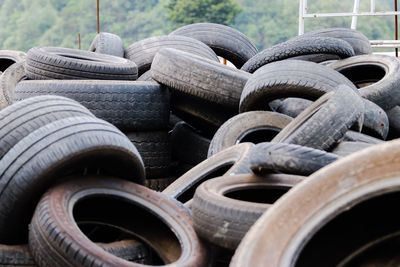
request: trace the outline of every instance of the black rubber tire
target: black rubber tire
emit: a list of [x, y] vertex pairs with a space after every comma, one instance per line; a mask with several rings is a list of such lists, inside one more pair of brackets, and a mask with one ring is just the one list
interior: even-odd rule
[[216, 54], [232, 62], [237, 68], [241, 68], [244, 63], [257, 54], [258, 50], [244, 34], [235, 29], [224, 25], [211, 23], [197, 23], [184, 26], [173, 31], [170, 35], [180, 35], [190, 37], [198, 40], [204, 43], [214, 50]]
[[[385, 140], [388, 134], [389, 130], [389, 120], [387, 115], [385, 111], [381, 108], [372, 102], [364, 98], [365, 111], [364, 112], [364, 121], [362, 127], [362, 133], [378, 138]], [[312, 101], [304, 99], [298, 98], [288, 98], [281, 101], [279, 100], [274, 100], [280, 103], [275, 107], [275, 111], [289, 116], [293, 118], [297, 116], [309, 106], [312, 104]]]
[[286, 61], [275, 62], [267, 65], [255, 72], [251, 77], [246, 84], [242, 93], [240, 101], [240, 112], [255, 110], [262, 110], [269, 109], [269, 103], [274, 100], [282, 98], [293, 97], [299, 97], [315, 101], [318, 98], [327, 92], [332, 91], [340, 84], [344, 84], [357, 91], [356, 87], [344, 76], [328, 67], [311, 62], [295, 60], [284, 60]]
[[274, 112], [264, 111], [253, 111], [240, 114], [226, 121], [218, 130], [212, 139], [208, 151], [207, 158], [229, 147], [242, 142], [248, 142], [257, 143], [271, 141], [276, 134], [293, 120], [288, 116]]
[[48, 124], [31, 133], [20, 141], [11, 149], [4, 156], [0, 162], [0, 176], [2, 180], [0, 184], [0, 241], [6, 244], [20, 244], [27, 239], [27, 227], [35, 206], [41, 195], [59, 179], [71, 174], [100, 173], [109, 174], [139, 183], [144, 183], [145, 174], [143, 162], [137, 150], [125, 135], [112, 125], [102, 120], [86, 116], [87, 117], [72, 117], [56, 121]]
[[20, 100], [39, 95], [48, 94], [63, 96], [73, 99], [80, 103], [92, 111], [94, 115], [111, 123], [122, 130], [131, 130], [140, 131], [159, 130], [167, 128], [170, 113], [169, 108], [169, 94], [167, 90], [154, 82], [105, 81], [77, 81], [67, 80], [63, 81], [55, 80], [47, 81], [25, 81], [18, 84], [15, 93], [15, 99]]
[[134, 43], [129, 46], [126, 50], [125, 57], [136, 63], [138, 67], [138, 72], [139, 76], [149, 70], [152, 64], [154, 57], [159, 50], [163, 48], [171, 48], [179, 50], [205, 58], [217, 62], [219, 62], [217, 55], [206, 45], [202, 42], [195, 39], [183, 36], [159, 36], [145, 39]]
[[351, 131], [351, 129], [349, 132], [348, 130], [344, 136], [342, 141], [359, 142], [367, 143], [372, 144], [379, 144], [385, 141], [372, 137], [368, 135], [363, 134], [355, 131]]
[[128, 59], [86, 51], [66, 48], [48, 47], [37, 47], [29, 50], [27, 54], [26, 63], [26, 74], [28, 78], [33, 79], [88, 79], [111, 80], [136, 80], [138, 76], [136, 64]]
[[69, 117], [83, 116], [94, 117], [92, 113], [74, 100], [57, 96], [50, 96], [45, 95], [31, 98], [16, 103], [0, 111], [0, 159], [13, 147], [22, 139], [36, 130], [52, 122]]
[[31, 255], [29, 248], [27, 245], [12, 245], [14, 246], [0, 244], [0, 267], [33, 267], [37, 267], [37, 266], [34, 260]]
[[196, 97], [176, 92], [171, 93], [171, 107], [173, 114], [175, 114], [180, 118], [195, 128], [203, 132], [206, 137], [211, 139], [214, 134], [223, 123], [232, 117], [238, 114], [237, 109], [228, 109], [221, 106]]
[[349, 43], [352, 47], [354, 51], [355, 55], [370, 54], [372, 53], [372, 48], [368, 38], [364, 34], [359, 31], [348, 28], [329, 28], [325, 29], [322, 29], [308, 32], [299, 37], [329, 37], [338, 38], [343, 40]]
[[363, 142], [353, 142], [343, 141], [338, 144], [332, 149], [331, 153], [339, 156], [340, 157], [344, 157], [364, 149], [369, 147], [373, 145], [374, 144], [371, 144]]
[[129, 139], [135, 146], [141, 156], [144, 163], [146, 174], [146, 179], [152, 178], [167, 177], [171, 162], [171, 147], [170, 138], [168, 132], [164, 131], [157, 131], [153, 132], [135, 132], [125, 133]]
[[101, 32], [96, 35], [89, 48], [89, 51], [98, 53], [110, 55], [118, 57], [124, 57], [124, 48], [122, 39], [117, 35], [110, 33], [105, 32]]
[[297, 39], [293, 39], [266, 49], [256, 55], [246, 62], [241, 69], [247, 72], [252, 73], [263, 66], [270, 63], [303, 55], [318, 54], [331, 54], [339, 56], [341, 58], [346, 58], [354, 56], [354, 52], [351, 46], [345, 41], [336, 38], [326, 37], [305, 37]]
[[151, 76], [151, 70], [149, 70], [145, 72], [138, 77], [137, 81], [148, 81], [155, 82], [155, 81]]
[[5, 72], [10, 66], [16, 63], [24, 62], [26, 58], [26, 53], [21, 51], [13, 50], [0, 50], [0, 70], [1, 72]]
[[260, 143], [255, 146], [250, 156], [250, 167], [255, 173], [260, 174], [275, 172], [308, 176], [320, 169], [330, 164], [338, 159], [338, 156], [327, 152], [307, 147], [297, 145], [280, 143]]
[[245, 72], [226, 66], [222, 64], [181, 51], [174, 49], [165, 48], [160, 50], [154, 58], [151, 69], [153, 79], [169, 87], [174, 90], [197, 97], [212, 103], [215, 103], [228, 108], [237, 109], [239, 102], [241, 93], [247, 81], [251, 75]]
[[348, 86], [344, 85], [340, 85], [334, 92], [329, 92], [320, 98], [298, 116], [275, 137], [271, 142], [280, 142], [300, 145], [322, 150], [327, 150], [332, 147], [335, 143], [342, 139], [345, 134], [355, 123], [362, 124], [364, 109], [364, 103], [362, 98]]
[[15, 88], [18, 83], [26, 79], [25, 70], [25, 61], [15, 63], [9, 67], [4, 71], [0, 77], [0, 110], [13, 103], [14, 95]]
[[184, 163], [191, 165], [196, 165], [208, 158], [207, 157], [207, 152], [209, 148], [210, 144], [210, 140], [204, 137], [199, 133], [191, 126], [184, 122], [178, 122], [173, 129], [171, 134], [172, 154], [173, 159], [178, 161]]
[[174, 198], [183, 203], [191, 201], [197, 187], [204, 181], [220, 176], [227, 176], [237, 174], [247, 174], [252, 172], [249, 166], [249, 155], [251, 152], [254, 145], [250, 143], [242, 143], [229, 148], [216, 154], [192, 168], [183, 175], [177, 179], [169, 186], [165, 189], [162, 193]]
[[170, 177], [168, 178], [162, 178], [150, 179], [146, 179], [145, 184], [145, 186], [155, 191], [157, 191], [161, 192], [176, 180], [176, 177]]
[[400, 106], [397, 106], [393, 108], [387, 111], [386, 110], [387, 114], [389, 120], [390, 130], [389, 130], [391, 138], [397, 139], [395, 138], [400, 138]]
[[329, 67], [341, 73], [354, 83], [359, 89], [361, 95], [365, 98], [375, 103], [385, 110], [388, 110], [400, 104], [400, 92], [398, 89], [400, 86], [400, 78], [398, 74], [400, 71], [400, 64], [399, 60], [391, 56], [383, 55], [362, 55], [343, 60], [338, 61], [330, 65]]
[[[162, 194], [136, 184], [112, 178], [95, 178], [77, 179], [71, 182], [63, 184], [52, 189], [43, 196], [35, 212], [30, 229], [29, 242], [33, 256], [41, 267], [59, 267], [64, 266], [87, 267], [114, 266], [123, 267], [144, 265], [129, 262], [112, 255], [90, 241], [78, 227], [76, 221], [87, 218], [98, 221], [109, 223], [121, 227], [139, 235], [153, 246], [165, 263], [177, 266], [198, 267], [205, 265], [206, 257], [205, 249], [194, 231], [192, 221], [186, 210], [171, 199]], [[90, 199], [102, 200], [104, 206], [109, 206], [101, 211], [96, 208], [91, 207]], [[79, 207], [79, 200], [86, 199], [87, 206], [81, 205], [82, 212], [75, 211], [73, 216], [69, 210], [73, 207]], [[111, 201], [120, 205], [111, 207], [105, 200]], [[136, 218], [140, 214], [140, 221]]]
[[253, 175], [238, 175], [227, 177], [214, 178], [203, 183], [197, 188], [191, 207], [195, 230], [202, 237], [212, 243], [231, 250], [235, 250], [246, 233], [258, 218], [280, 197], [305, 178], [301, 176], [278, 174], [271, 174], [264, 177], [260, 177]]

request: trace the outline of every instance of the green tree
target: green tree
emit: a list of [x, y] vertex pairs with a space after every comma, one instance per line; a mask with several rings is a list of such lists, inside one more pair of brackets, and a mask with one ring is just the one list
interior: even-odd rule
[[166, 3], [167, 16], [171, 21], [179, 25], [195, 23], [202, 22], [210, 22], [223, 24], [228, 25], [232, 23], [237, 15], [240, 13], [241, 9], [237, 2], [234, 0], [171, 0]]

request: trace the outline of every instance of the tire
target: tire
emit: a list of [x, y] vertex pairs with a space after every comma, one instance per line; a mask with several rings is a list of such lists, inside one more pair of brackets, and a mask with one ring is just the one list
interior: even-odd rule
[[338, 156], [327, 152], [311, 148], [292, 144], [274, 143], [260, 143], [254, 147], [253, 151], [250, 156], [250, 168], [257, 174], [264, 174], [274, 172], [301, 175], [307, 176], [330, 164], [338, 159]]
[[384, 142], [383, 140], [372, 137], [358, 132], [352, 131], [350, 130], [349, 132], [348, 130], [344, 136], [342, 141], [357, 142], [361, 142], [371, 144], [380, 144]]
[[0, 70], [1, 72], [5, 72], [10, 66], [16, 63], [24, 62], [26, 58], [26, 53], [21, 51], [11, 50], [0, 50]]
[[80, 117], [85, 116], [94, 118], [94, 115], [84, 107], [72, 99], [56, 96], [44, 96], [33, 97], [16, 103], [0, 111], [0, 159], [21, 140], [36, 130], [52, 122], [69, 117]]
[[26, 79], [25, 70], [25, 62], [23, 61], [21, 62], [15, 63], [9, 67], [7, 69], [0, 77], [0, 110], [13, 103], [14, 95], [15, 88], [18, 83]]
[[124, 48], [122, 39], [117, 35], [110, 33], [105, 32], [101, 32], [96, 35], [89, 48], [89, 51], [104, 54], [110, 55], [118, 57], [124, 57]]
[[265, 177], [260, 177], [253, 175], [238, 175], [227, 177], [214, 178], [203, 183], [196, 190], [191, 207], [192, 211], [195, 230], [202, 237], [212, 243], [224, 248], [235, 250], [244, 236], [257, 219], [267, 210], [271, 207], [273, 203], [294, 186], [298, 183], [302, 181], [304, 177], [298, 176], [279, 174], [271, 174]]
[[54, 81], [25, 81], [18, 84], [15, 93], [15, 99], [20, 100], [39, 95], [48, 94], [63, 96], [73, 99], [80, 103], [92, 111], [94, 115], [111, 123], [117, 127], [125, 131], [131, 130], [140, 131], [159, 130], [167, 128], [169, 117], [169, 96], [168, 91], [162, 88], [159, 84], [152, 82], [103, 81]]
[[249, 166], [249, 155], [254, 145], [250, 143], [242, 143], [222, 151], [216, 154], [192, 168], [166, 188], [162, 193], [176, 199], [182, 203], [188, 202], [192, 199], [196, 189], [201, 183], [212, 178], [237, 174], [246, 174], [251, 173]]
[[387, 111], [387, 115], [389, 120], [390, 130], [390, 134], [392, 138], [399, 138], [400, 136], [400, 106], [397, 106]]
[[309, 37], [329, 37], [338, 38], [343, 40], [349, 43], [352, 47], [354, 51], [355, 55], [370, 54], [372, 53], [372, 48], [368, 38], [364, 34], [359, 31], [347, 28], [329, 28], [323, 29], [308, 32], [296, 38]]
[[182, 94], [174, 91], [171, 95], [171, 106], [172, 112], [189, 124], [198, 130], [200, 130], [207, 138], [211, 139], [220, 126], [229, 119], [238, 114], [237, 109], [233, 110], [224, 108], [216, 104], [188, 95]]
[[118, 129], [106, 122], [99, 119], [87, 117], [72, 117], [56, 121], [48, 124], [31, 133], [16, 144], [0, 161], [0, 176], [2, 180], [0, 187], [0, 240], [8, 245], [26, 241], [27, 233], [27, 227], [35, 206], [40, 197], [56, 180], [72, 174], [103, 173], [140, 183], [144, 182], [145, 173], [142, 159], [133, 144]]
[[363, 142], [354, 142], [342, 141], [333, 148], [331, 152], [332, 153], [339, 156], [340, 157], [344, 157], [364, 149], [369, 147], [373, 145], [374, 144], [371, 144]]
[[117, 80], [136, 80], [138, 76], [136, 64], [127, 59], [86, 51], [66, 48], [48, 47], [37, 47], [29, 50], [27, 54], [26, 63], [26, 74], [28, 78], [33, 80], [52, 79], [80, 79]]
[[[193, 228], [193, 223], [186, 210], [172, 200], [161, 194], [136, 184], [112, 178], [93, 178], [91, 179], [78, 180], [61, 185], [50, 190], [41, 200], [35, 212], [30, 229], [29, 241], [33, 256], [40, 266], [99, 266], [141, 266], [116, 257], [106, 252], [89, 240], [77, 226], [76, 221], [88, 219], [107, 222], [124, 228], [139, 235], [156, 250], [166, 264], [173, 263], [177, 266], [204, 266], [206, 258], [205, 251]], [[81, 213], [75, 212], [74, 217], [69, 211], [70, 206], [80, 207]], [[105, 207], [101, 213], [97, 208], [98, 203], [92, 199], [101, 201]], [[86, 199], [86, 207], [73, 200], [74, 195], [78, 200]], [[136, 214], [141, 215], [141, 221], [137, 220]], [[113, 203], [120, 205], [109, 206]]]
[[152, 190], [161, 192], [162, 191], [166, 188], [177, 179], [175, 177], [171, 177], [169, 178], [162, 178], [150, 179], [146, 179], [145, 184], [146, 187], [152, 189]]
[[328, 67], [311, 62], [292, 60], [286, 60], [269, 64], [260, 69], [255, 73], [251, 77], [246, 84], [241, 96], [239, 109], [240, 113], [253, 110], [264, 110], [269, 108], [268, 103], [274, 100], [289, 97], [299, 97], [314, 101], [326, 93], [333, 90], [342, 83], [357, 91], [354, 85], [344, 76]]
[[362, 55], [343, 60], [338, 61], [330, 65], [331, 68], [341, 73], [354, 83], [359, 89], [361, 95], [365, 98], [373, 102], [385, 110], [388, 110], [400, 104], [400, 93], [398, 89], [400, 86], [400, 77], [397, 76], [400, 71], [400, 63], [396, 58], [385, 55]]
[[210, 144], [210, 140], [204, 137], [199, 133], [191, 126], [184, 122], [178, 122], [175, 126], [171, 133], [172, 153], [173, 159], [191, 165], [196, 165], [208, 158], [207, 157], [207, 152], [209, 148]]
[[173, 49], [166, 48], [159, 51], [154, 58], [151, 70], [153, 79], [179, 92], [197, 97], [211, 103], [215, 103], [228, 108], [237, 109], [239, 102], [241, 93], [245, 84], [251, 75], [216, 62], [195, 56], [185, 52]]
[[14, 245], [12, 246], [8, 245], [0, 244], [0, 266], [3, 267], [16, 267], [18, 266], [23, 267], [21, 266], [28, 267], [37, 267], [37, 266], [34, 260], [31, 255], [29, 248], [27, 245]]
[[148, 70], [138, 77], [137, 81], [146, 81], [155, 82], [155, 81], [151, 76], [151, 72], [152, 71]]
[[[364, 98], [365, 111], [364, 112], [364, 122], [362, 126], [362, 133], [378, 138], [385, 140], [388, 134], [389, 130], [389, 122], [388, 117], [384, 110], [372, 102]], [[297, 116], [309, 106], [313, 103], [313, 102], [305, 99], [295, 98], [288, 98], [281, 101], [276, 99], [281, 103], [274, 110], [278, 112], [289, 116], [293, 118]]]
[[394, 141], [374, 146], [337, 161], [307, 178], [307, 182], [299, 184], [270, 208], [268, 212], [262, 215], [245, 236], [236, 251], [230, 266], [234, 267], [243, 266], [252, 266], [256, 267], [265, 266], [351, 266], [338, 264], [348, 255], [370, 243], [389, 234], [398, 233], [399, 225], [399, 218], [393, 211], [392, 203], [397, 203], [400, 185], [399, 159], [400, 141]]
[[145, 167], [146, 175], [146, 179], [164, 177], [168, 176], [168, 172], [170, 167], [171, 161], [171, 147], [170, 140], [168, 132], [164, 131], [158, 131], [156, 132], [135, 132], [125, 133], [129, 139], [134, 145], [137, 149], [142, 158]]
[[126, 51], [125, 57], [130, 60], [136, 63], [138, 67], [138, 74], [141, 75], [150, 69], [154, 58], [158, 51], [163, 48], [171, 48], [175, 49], [199, 56], [199, 57], [206, 58], [215, 62], [219, 62], [217, 55], [205, 44], [195, 39], [183, 36], [159, 36], [145, 39], [134, 43], [129, 46]]
[[342, 139], [346, 132], [358, 121], [360, 126], [362, 124], [364, 109], [364, 104], [362, 99], [359, 95], [346, 85], [341, 85], [333, 92], [328, 93], [320, 98], [304, 111], [282, 130], [271, 142], [280, 142], [300, 145], [322, 150], [327, 150], [332, 147], [335, 143]]
[[255, 144], [272, 140], [276, 134], [290, 123], [292, 119], [285, 115], [273, 112], [263, 111], [254, 111], [250, 112], [245, 112], [234, 117], [225, 122], [218, 130], [214, 136], [210, 144], [207, 157], [209, 157], [227, 148], [242, 142], [251, 142]]
[[332, 54], [340, 57], [341, 58], [347, 58], [355, 55], [352, 47], [345, 41], [339, 39], [327, 37], [312, 37], [308, 38], [305, 37], [297, 39], [293, 39], [266, 49], [254, 56], [243, 65], [241, 69], [252, 74], [258, 69], [265, 65], [273, 62], [304, 55], [317, 54]]
[[223, 25], [211, 23], [197, 23], [184, 26], [173, 31], [170, 35], [178, 35], [190, 37], [198, 40], [204, 43], [214, 50], [216, 54], [232, 62], [237, 68], [241, 68], [244, 63], [257, 54], [258, 50], [245, 35], [233, 28]]

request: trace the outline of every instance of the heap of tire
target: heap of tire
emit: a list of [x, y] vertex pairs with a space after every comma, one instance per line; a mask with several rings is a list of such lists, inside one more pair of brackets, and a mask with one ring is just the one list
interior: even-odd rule
[[[400, 240], [400, 222], [395, 209], [400, 202], [400, 136], [400, 61], [395, 57], [373, 54], [368, 39], [358, 31], [341, 28], [318, 30], [259, 51], [243, 33], [224, 25], [201, 23], [181, 27], [167, 36], [153, 37], [136, 42], [125, 48], [120, 37], [110, 33], [98, 33], [88, 51], [56, 47], [35, 47], [26, 52], [0, 50], [0, 224], [0, 266], [100, 266], [143, 266], [150, 265], [189, 266], [396, 266], [400, 264], [397, 248]], [[220, 63], [221, 58], [228, 59], [232, 67]]]

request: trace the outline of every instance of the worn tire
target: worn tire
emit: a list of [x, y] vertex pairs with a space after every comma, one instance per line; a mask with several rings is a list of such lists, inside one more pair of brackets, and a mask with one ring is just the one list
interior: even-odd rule
[[[89, 266], [93, 267], [108, 266], [143, 266], [138, 264], [131, 263], [106, 252], [89, 240], [77, 226], [76, 221], [87, 218], [110, 223], [125, 228], [131, 232], [136, 233], [153, 246], [165, 263], [180, 266], [204, 266], [206, 259], [205, 250], [195, 233], [191, 219], [186, 210], [172, 200], [160, 193], [155, 192], [142, 186], [125, 181], [111, 178], [91, 178], [82, 180], [79, 179], [53, 188], [42, 198], [35, 212], [30, 229], [29, 242], [33, 256], [40, 266]], [[102, 201], [101, 196], [103, 196], [103, 206], [109, 206], [101, 211], [89, 207], [97, 202], [89, 203], [90, 198]], [[69, 207], [79, 207], [79, 200], [85, 199], [88, 207], [81, 205], [81, 213], [76, 211], [73, 217]], [[141, 221], [137, 220], [136, 214], [141, 214]], [[112, 207], [108, 202], [121, 204]], [[126, 221], [131, 221], [127, 225]]]
[[190, 201], [194, 194], [197, 187], [206, 180], [220, 176], [227, 176], [237, 174], [246, 174], [251, 173], [249, 166], [249, 155], [254, 145], [250, 143], [242, 143], [222, 151], [216, 154], [204, 161], [194, 167], [177, 179], [169, 186], [165, 189], [162, 193], [174, 198], [183, 203]]
[[148, 81], [155, 82], [155, 81], [151, 76], [151, 70], [148, 70], [138, 77], [137, 81]]
[[153, 132], [135, 132], [125, 133], [129, 139], [135, 146], [140, 154], [144, 164], [146, 173], [146, 179], [152, 178], [167, 177], [171, 162], [171, 149], [170, 138], [168, 132], [164, 131], [157, 131]]
[[342, 139], [346, 132], [357, 122], [362, 125], [364, 109], [364, 103], [361, 97], [349, 87], [345, 85], [341, 85], [333, 92], [329, 92], [320, 98], [298, 116], [280, 132], [271, 142], [279, 142], [288, 143], [311, 147], [322, 150], [327, 150], [332, 147], [335, 143]]
[[174, 90], [200, 98], [209, 102], [218, 104], [225, 107], [233, 109], [237, 109], [239, 102], [241, 93], [247, 81], [251, 75], [244, 72], [207, 59], [198, 57], [185, 52], [174, 49], [165, 48], [160, 50], [154, 58], [151, 69], [153, 79], [169, 87]]
[[124, 57], [124, 48], [122, 39], [117, 35], [110, 33], [105, 32], [101, 32], [96, 35], [89, 48], [89, 51], [104, 54], [110, 55], [118, 57]]
[[173, 31], [170, 35], [180, 35], [190, 37], [198, 40], [204, 43], [214, 50], [216, 54], [232, 62], [237, 68], [241, 68], [244, 63], [257, 54], [258, 50], [245, 35], [233, 28], [223, 25], [211, 23], [197, 23], [184, 26]]
[[271, 174], [264, 177], [260, 177], [249, 174], [247, 175], [237, 175], [225, 177], [214, 178], [203, 183], [196, 190], [191, 207], [195, 230], [202, 237], [212, 243], [231, 250], [235, 250], [243, 237], [254, 223], [264, 212], [270, 208], [275, 201], [303, 179], [305, 177], [292, 175], [276, 174]]
[[176, 180], [176, 177], [171, 177], [167, 178], [160, 178], [150, 179], [146, 179], [145, 184], [145, 186], [155, 191], [162, 191], [166, 188], [172, 183]]
[[308, 32], [296, 38], [307, 37], [331, 37], [341, 39], [349, 43], [352, 47], [354, 51], [355, 55], [370, 54], [372, 53], [372, 48], [368, 38], [364, 34], [359, 31], [347, 28], [329, 28], [325, 29], [322, 29]]
[[260, 143], [255, 146], [250, 156], [250, 167], [255, 173], [260, 174], [275, 172], [282, 173], [301, 175], [307, 176], [337, 160], [338, 156], [327, 152], [307, 147], [297, 145], [280, 143]]
[[27, 226], [39, 198], [56, 180], [72, 174], [97, 173], [105, 173], [140, 183], [144, 183], [145, 173], [143, 163], [137, 150], [127, 137], [116, 128], [103, 120], [86, 116], [87, 117], [72, 117], [56, 121], [48, 124], [31, 133], [24, 138], [5, 154], [0, 163], [0, 175], [2, 179], [0, 185], [0, 240], [6, 244], [26, 241], [27, 233]]
[[94, 118], [94, 115], [84, 107], [75, 101], [64, 97], [43, 95], [41, 96], [30, 98], [16, 103], [0, 111], [0, 159], [21, 140], [36, 130], [52, 122], [69, 117], [86, 116]]
[[257, 143], [271, 141], [275, 135], [292, 121], [292, 119], [285, 115], [274, 112], [264, 111], [254, 111], [250, 112], [245, 112], [234, 117], [225, 122], [218, 130], [211, 141], [208, 151], [207, 158], [227, 148], [242, 142], [248, 142]]
[[88, 79], [111, 80], [136, 80], [138, 76], [136, 64], [128, 59], [86, 51], [66, 48], [48, 47], [37, 47], [29, 50], [27, 54], [26, 63], [26, 74], [28, 78], [33, 79]]
[[344, 76], [328, 67], [311, 62], [292, 60], [286, 60], [269, 64], [263, 67], [253, 74], [246, 84], [242, 93], [240, 101], [240, 112], [255, 110], [262, 110], [269, 109], [269, 103], [274, 100], [282, 98], [293, 97], [299, 97], [315, 101], [318, 98], [327, 92], [332, 91], [342, 83], [357, 91], [356, 87]]
[[374, 144], [371, 144], [363, 142], [355, 142], [343, 141], [338, 144], [332, 149], [331, 153], [339, 156], [340, 157], [344, 157], [364, 149], [369, 147], [373, 145]]
[[363, 134], [355, 131], [350, 130], [345, 133], [345, 134], [342, 141], [359, 142], [367, 143], [372, 144], [379, 144], [384, 142], [383, 140], [372, 137], [368, 135]]
[[359, 89], [361, 96], [373, 102], [385, 110], [388, 110], [400, 104], [400, 92], [398, 89], [400, 86], [400, 78], [398, 74], [400, 71], [400, 61], [394, 57], [386, 55], [362, 55], [343, 60], [338, 61], [330, 65], [329, 67], [341, 73], [354, 83]]
[[26, 58], [26, 53], [21, 51], [13, 50], [0, 50], [0, 70], [1, 72], [5, 72], [10, 66], [16, 63], [24, 62]]
[[12, 104], [14, 99], [14, 93], [16, 85], [21, 81], [26, 79], [25, 70], [25, 61], [15, 63], [9, 67], [7, 69], [0, 77], [0, 110]]
[[159, 36], [145, 39], [134, 43], [129, 46], [126, 50], [125, 57], [130, 60], [136, 63], [138, 67], [138, 74], [141, 75], [150, 69], [151, 65], [155, 56], [160, 49], [167, 48], [171, 48], [175, 49], [199, 56], [216, 62], [220, 62], [217, 56], [207, 45], [195, 39], [183, 36]]
[[173, 159], [188, 164], [192, 165], [196, 165], [208, 158], [207, 157], [207, 152], [210, 145], [210, 140], [204, 137], [199, 133], [191, 126], [184, 122], [178, 122], [173, 129], [171, 133], [172, 155]]
[[249, 60], [243, 65], [241, 69], [252, 74], [261, 67], [269, 63], [303, 55], [318, 54], [331, 54], [339, 56], [341, 58], [347, 58], [355, 55], [352, 47], [345, 41], [339, 39], [328, 37], [305, 37], [298, 39], [293, 39], [266, 49], [260, 52]]
[[58, 95], [74, 99], [92, 111], [94, 115], [111, 123], [122, 130], [129, 130], [142, 131], [166, 129], [168, 124], [169, 116], [169, 92], [156, 83], [152, 82], [105, 81], [74, 81], [70, 80], [62, 81], [54, 80], [52, 81], [25, 81], [18, 84], [15, 93], [15, 99], [20, 100], [35, 96], [46, 94]]

